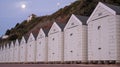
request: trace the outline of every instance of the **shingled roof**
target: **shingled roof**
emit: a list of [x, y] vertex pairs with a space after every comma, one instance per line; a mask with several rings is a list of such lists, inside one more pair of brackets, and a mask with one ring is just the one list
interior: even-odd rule
[[28, 35], [24, 35], [24, 38], [27, 44], [27, 41], [29, 37]]
[[63, 23], [57, 22], [55, 23], [58, 24], [58, 25], [62, 30], [63, 31], [66, 24], [67, 23]]
[[38, 37], [38, 32], [36, 33], [32, 32], [33, 35], [36, 41], [37, 35]]
[[48, 36], [48, 33], [50, 29], [46, 29], [42, 28], [46, 36]]
[[112, 4], [103, 3], [103, 4], [112, 9], [116, 12], [116, 14], [120, 15], [120, 6], [110, 5]]
[[19, 44], [20, 46], [21, 39], [18, 39]]
[[82, 23], [83, 25], [87, 25], [87, 21], [89, 17], [85, 16], [75, 15]]

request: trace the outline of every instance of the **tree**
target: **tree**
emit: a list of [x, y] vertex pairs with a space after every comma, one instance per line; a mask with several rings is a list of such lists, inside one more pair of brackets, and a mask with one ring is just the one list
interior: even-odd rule
[[18, 36], [17, 34], [12, 34], [14, 35], [9, 36], [9, 39], [10, 41], [15, 40], [19, 37]]
[[10, 34], [10, 30], [8, 29], [5, 34], [5, 35], [9, 35]]
[[21, 24], [18, 23], [14, 26], [17, 27]]

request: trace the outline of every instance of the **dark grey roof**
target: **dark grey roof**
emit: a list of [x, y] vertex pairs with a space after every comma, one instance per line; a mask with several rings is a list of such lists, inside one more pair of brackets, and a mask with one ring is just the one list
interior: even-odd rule
[[16, 38], [15, 42], [14, 46], [15, 45], [17, 40], [18, 40], [18, 44], [20, 45], [21, 39], [17, 39]]
[[50, 29], [46, 29], [42, 28], [46, 36], [48, 36], [48, 33]]
[[13, 45], [15, 45], [16, 41], [17, 40], [13, 40]]
[[35, 32], [36, 33], [32, 32], [33, 35], [36, 41], [36, 39], [38, 35], [38, 31], [37, 33]]
[[62, 30], [63, 31], [66, 24], [66, 23], [55, 22], [58, 24], [58, 25]]
[[75, 15], [82, 23], [83, 25], [87, 25], [87, 21], [89, 17], [85, 16]]
[[2, 51], [4, 47], [2, 44], [1, 48], [2, 46]]
[[2, 47], [2, 43], [0, 43], [0, 49]]
[[0, 44], [0, 50], [2, 48], [2, 44]]
[[21, 40], [22, 39], [18, 39], [19, 44], [20, 44]]
[[24, 37], [27, 44], [27, 41], [29, 37], [30, 36], [26, 35]]
[[108, 7], [114, 10], [115, 12], [116, 10], [116, 14], [120, 15], [120, 6], [110, 5], [112, 4], [102, 3], [104, 4]]
[[3, 43], [2, 45], [4, 49], [4, 45], [6, 48], [6, 43]]
[[12, 42], [14, 47], [15, 43], [15, 40], [13, 41], [11, 41], [9, 45], [10, 47]]
[[1, 46], [2, 48], [6, 47], [5, 48], [7, 47], [7, 43], [3, 43]]

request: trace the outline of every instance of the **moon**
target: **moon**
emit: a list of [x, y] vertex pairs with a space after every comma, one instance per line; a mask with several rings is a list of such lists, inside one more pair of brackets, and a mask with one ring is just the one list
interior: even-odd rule
[[25, 9], [26, 8], [26, 4], [22, 4], [21, 7], [23, 9]]
[[58, 1], [57, 6], [60, 6], [60, 3]]

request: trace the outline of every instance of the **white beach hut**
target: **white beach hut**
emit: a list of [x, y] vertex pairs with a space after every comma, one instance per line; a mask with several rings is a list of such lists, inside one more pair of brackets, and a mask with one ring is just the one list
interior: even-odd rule
[[10, 46], [10, 53], [9, 60], [11, 61], [8, 61], [12, 63], [14, 60], [14, 43], [15, 42], [11, 41]]
[[87, 62], [87, 26], [86, 22], [88, 18], [89, 17], [83, 16], [81, 16], [72, 14], [72, 15], [69, 20], [64, 29], [64, 61], [68, 61], [72, 62], [70, 61], [75, 62], [85, 62], [83, 63]]
[[28, 37], [27, 36], [23, 36], [20, 42], [20, 48], [19, 46], [20, 52], [20, 60], [19, 61], [23, 63], [27, 61], [26, 60], [27, 58], [26, 59], [27, 55], [27, 50], [26, 45], [27, 47], [27, 41]]
[[49, 30], [41, 28], [38, 34], [36, 41], [36, 62], [40, 62], [43, 63], [47, 62], [47, 56], [48, 58], [47, 54], [48, 56], [47, 51], [47, 35]]
[[87, 22], [88, 24], [88, 60], [91, 62], [96, 62], [107, 63], [105, 62], [110, 63], [116, 63], [114, 62], [120, 63], [120, 46], [119, 48], [120, 42], [120, 35], [119, 37], [120, 31], [119, 33], [120, 25], [120, 7], [118, 6], [116, 6], [112, 5], [99, 2], [95, 9], [89, 18]]
[[20, 43], [18, 39], [16, 39], [14, 49], [14, 62], [17, 63], [19, 62], [20, 58], [20, 54], [19, 47]]
[[6, 61], [7, 63], [10, 62], [10, 47], [9, 43], [7, 43], [6, 48]]
[[35, 62], [37, 60], [35, 59], [36, 53], [36, 43], [35, 39], [36, 39], [32, 33], [31, 32], [27, 41], [27, 62]]
[[63, 41], [64, 37], [63, 39], [63, 32], [62, 32], [64, 28], [65, 24], [61, 23], [57, 23], [55, 21], [50, 29], [49, 33], [48, 34], [48, 62], [62, 62], [64, 57], [63, 58], [64, 54], [63, 56], [64, 52], [63, 54], [64, 50], [63, 52], [64, 47], [63, 49], [64, 46], [63, 43], [64, 45]]
[[0, 63], [2, 63], [2, 46], [0, 46]]

